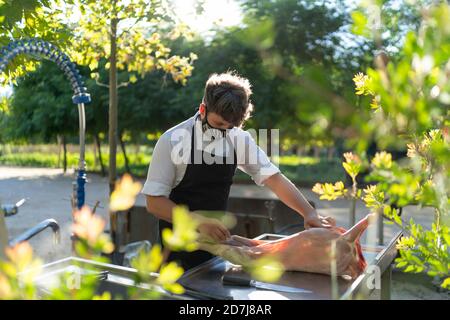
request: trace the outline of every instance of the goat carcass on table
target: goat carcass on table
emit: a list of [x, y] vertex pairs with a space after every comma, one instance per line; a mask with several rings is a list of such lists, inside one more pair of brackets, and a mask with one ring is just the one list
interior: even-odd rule
[[359, 241], [360, 236], [368, 226], [371, 215], [367, 215], [348, 231], [340, 227], [322, 228], [312, 228], [281, 239], [272, 241], [256, 240], [235, 236], [225, 242], [217, 244], [201, 242], [200, 248], [221, 257], [235, 264], [245, 266], [258, 258], [270, 256], [281, 262], [286, 271], [300, 271], [325, 274], [331, 274], [332, 244], [335, 240], [336, 272], [338, 276], [349, 276], [354, 279], [365, 270], [366, 264]]

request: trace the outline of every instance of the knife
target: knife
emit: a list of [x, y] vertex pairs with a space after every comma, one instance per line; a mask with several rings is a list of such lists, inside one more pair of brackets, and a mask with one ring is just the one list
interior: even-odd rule
[[262, 282], [250, 279], [237, 276], [229, 275], [231, 274], [225, 274], [222, 279], [222, 283], [225, 285], [243, 286], [250, 287], [254, 287], [258, 289], [268, 290], [275, 291], [291, 293], [312, 293], [312, 291], [307, 290], [299, 288], [291, 287], [288, 286], [269, 283]]

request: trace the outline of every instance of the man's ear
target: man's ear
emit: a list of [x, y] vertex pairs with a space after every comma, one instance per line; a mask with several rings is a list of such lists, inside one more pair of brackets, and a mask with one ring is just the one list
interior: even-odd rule
[[203, 104], [202, 102], [199, 106], [199, 112], [203, 119], [204, 115], [205, 117], [206, 110], [204, 102]]

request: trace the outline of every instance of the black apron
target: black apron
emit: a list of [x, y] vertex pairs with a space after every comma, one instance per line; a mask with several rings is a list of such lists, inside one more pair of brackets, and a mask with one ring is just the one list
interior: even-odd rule
[[[222, 161], [217, 161], [218, 157], [216, 157], [216, 163], [209, 164], [204, 162], [203, 154], [203, 150], [197, 150], [194, 144], [195, 121], [191, 137], [191, 149], [190, 160], [187, 166], [183, 178], [177, 186], [170, 192], [169, 199], [178, 204], [186, 205], [190, 211], [199, 210], [214, 210], [225, 211], [227, 207], [227, 203], [230, 189], [237, 165], [236, 153], [233, 147], [233, 153], [229, 152], [229, 156], [233, 157], [227, 161], [227, 156], [222, 157]], [[214, 256], [206, 251], [199, 250], [191, 252], [182, 251], [169, 253], [168, 261], [176, 261], [186, 270], [190, 269], [212, 258]], [[172, 224], [164, 220], [159, 220], [159, 231], [161, 244], [164, 244], [161, 238], [162, 230], [168, 228], [172, 228]], [[194, 164], [194, 159], [201, 159], [201, 163]], [[193, 155], [197, 152], [197, 158]]]

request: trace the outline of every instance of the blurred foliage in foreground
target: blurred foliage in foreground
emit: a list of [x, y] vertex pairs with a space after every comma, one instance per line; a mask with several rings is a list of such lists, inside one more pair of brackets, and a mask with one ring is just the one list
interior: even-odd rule
[[[403, 143], [408, 150], [408, 158], [401, 163], [394, 162], [389, 152], [379, 152], [371, 159], [369, 175], [366, 180], [376, 183], [367, 187], [363, 193], [356, 188], [355, 177], [369, 164], [360, 157], [350, 154], [345, 155], [344, 169], [351, 176], [354, 183], [352, 189], [348, 190], [342, 182], [318, 184], [312, 189], [326, 200], [334, 200], [341, 197], [361, 198], [371, 210], [380, 214], [403, 229], [404, 235], [397, 244], [401, 256], [396, 259], [397, 267], [403, 268], [405, 272], [424, 272], [438, 279], [442, 287], [450, 289], [450, 136], [449, 132], [450, 118], [450, 29], [448, 22], [450, 15], [450, 5], [441, 2], [422, 11], [423, 18], [419, 33], [408, 32], [401, 52], [402, 60], [390, 62], [382, 57], [377, 61], [377, 68], [368, 68], [366, 74], [360, 73], [355, 76], [356, 94], [368, 98], [366, 106], [372, 110], [372, 116], [366, 121], [361, 121], [360, 131], [361, 136], [357, 143], [357, 149], [361, 151], [366, 148], [367, 137], [374, 136], [380, 146], [387, 147], [394, 141]], [[408, 223], [402, 220], [398, 208], [409, 205], [433, 208], [434, 220], [430, 230], [415, 222], [412, 217]], [[355, 20], [355, 28], [368, 35], [376, 35], [380, 30], [369, 24], [370, 15], [374, 13], [372, 6], [356, 15], [364, 18], [364, 11], [369, 18]]]
[[[83, 262], [78, 262], [79, 274], [69, 271], [59, 276], [57, 283], [46, 294], [39, 288], [38, 279], [43, 273], [41, 260], [33, 256], [33, 250], [27, 241], [5, 249], [6, 260], [0, 260], [0, 299], [25, 299], [76, 300], [104, 300], [125, 298], [118, 296], [112, 296], [111, 292], [106, 291], [100, 295], [97, 294], [100, 283], [98, 275], [101, 269], [90, 266], [87, 274], [82, 274]], [[196, 227], [205, 219], [211, 220], [213, 218], [191, 213], [184, 207], [178, 205], [173, 212], [173, 230], [167, 229], [163, 230], [164, 249], [158, 244], [153, 245], [150, 251], [141, 250], [138, 256], [131, 260], [131, 266], [137, 270], [134, 277], [134, 286], [129, 286], [127, 290], [127, 299], [157, 299], [162, 297], [163, 292], [159, 287], [174, 294], [184, 294], [184, 289], [177, 281], [183, 275], [184, 271], [176, 262], [167, 262], [166, 260], [171, 250], [176, 251], [192, 251], [197, 249], [201, 240]], [[80, 258], [103, 263], [109, 263], [108, 254], [113, 252], [114, 246], [109, 237], [104, 231], [105, 221], [86, 206], [73, 212], [74, 254]], [[137, 195], [141, 189], [141, 184], [133, 181], [129, 175], [125, 175], [117, 183], [110, 201], [110, 211], [117, 212], [128, 209], [133, 206]], [[267, 279], [276, 280], [281, 276], [281, 271], [273, 272], [270, 267], [276, 263], [274, 259], [261, 259], [248, 269], [254, 279], [263, 280]], [[217, 219], [217, 223], [225, 223], [231, 219], [225, 215], [223, 221]], [[74, 284], [74, 275], [80, 278]]]

